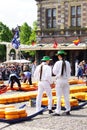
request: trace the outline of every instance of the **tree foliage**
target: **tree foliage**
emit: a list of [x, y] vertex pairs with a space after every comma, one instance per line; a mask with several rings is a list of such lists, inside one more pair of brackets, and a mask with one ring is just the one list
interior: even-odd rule
[[28, 44], [27, 40], [28, 42], [31, 34], [31, 27], [25, 22], [20, 28], [20, 40], [21, 44]]
[[[37, 25], [37, 21], [34, 21], [33, 24], [33, 26], [31, 34], [29, 39], [28, 44], [32, 44], [33, 41], [36, 45], [36, 35]], [[36, 54], [36, 51], [29, 51], [30, 55], [33, 56]]]
[[[10, 42], [12, 39], [12, 31], [5, 25], [1, 22], [0, 23], [0, 42]], [[4, 61], [6, 57], [6, 46], [4, 45], [0, 45], [0, 61]]]
[[0, 41], [2, 42], [3, 41], [10, 42], [12, 38], [12, 31], [5, 25], [1, 22], [0, 23]]
[[33, 27], [32, 32], [29, 39], [29, 43], [32, 44], [32, 41], [36, 42], [36, 32], [37, 28], [37, 24], [36, 20], [33, 24]]
[[5, 45], [1, 45], [0, 43], [0, 62], [6, 60], [6, 46]]
[[[26, 23], [23, 24], [20, 28], [20, 40], [21, 44], [25, 44], [29, 45], [32, 44], [33, 41], [36, 42], [36, 34], [37, 26], [37, 22], [35, 22], [37, 21], [33, 22], [33, 28], [32, 28]], [[29, 52], [29, 55], [34, 56], [36, 53], [36, 51], [29, 51], [27, 53]]]

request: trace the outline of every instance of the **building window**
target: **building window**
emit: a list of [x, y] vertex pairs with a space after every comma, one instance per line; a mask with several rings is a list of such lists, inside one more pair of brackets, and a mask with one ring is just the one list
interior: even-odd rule
[[54, 8], [52, 9], [47, 9], [46, 12], [46, 22], [47, 28], [56, 28], [56, 9]]
[[80, 27], [81, 25], [81, 6], [72, 6], [71, 9], [71, 26], [76, 26]]

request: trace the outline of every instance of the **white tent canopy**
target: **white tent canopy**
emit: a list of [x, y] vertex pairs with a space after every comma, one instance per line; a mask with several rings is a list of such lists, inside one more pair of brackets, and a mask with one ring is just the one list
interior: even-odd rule
[[8, 60], [2, 63], [7, 64], [20, 63], [20, 64], [23, 63], [29, 63], [31, 62], [25, 59], [21, 59], [17, 60]]

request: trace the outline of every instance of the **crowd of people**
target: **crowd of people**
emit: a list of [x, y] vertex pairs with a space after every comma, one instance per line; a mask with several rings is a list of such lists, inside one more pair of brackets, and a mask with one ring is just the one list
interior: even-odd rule
[[[32, 76], [33, 76], [34, 71], [36, 67], [36, 60], [33, 60], [32, 63], [27, 64], [21, 63], [12, 63], [8, 64], [10, 63], [6, 64], [2, 64], [4, 63], [0, 64], [0, 80], [8, 80], [10, 75], [10, 74], [15, 73], [16, 73], [18, 77], [20, 77], [20, 73], [24, 71], [25, 71], [25, 69], [31, 72]], [[26, 67], [25, 68], [25, 66], [26, 66]]]

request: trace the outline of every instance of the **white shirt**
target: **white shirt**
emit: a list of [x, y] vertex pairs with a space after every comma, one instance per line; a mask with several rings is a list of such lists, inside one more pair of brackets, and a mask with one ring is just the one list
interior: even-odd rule
[[39, 65], [36, 67], [36, 69], [34, 73], [34, 77], [36, 81], [40, 81], [40, 71], [42, 65], [42, 72], [41, 81], [48, 81], [51, 85], [52, 81], [52, 71], [50, 66], [45, 63], [43, 63]]
[[59, 61], [58, 61], [54, 64], [53, 69], [53, 74], [56, 75], [56, 78], [66, 78], [66, 79], [70, 78], [71, 74], [71, 67], [69, 62], [67, 61], [65, 61], [66, 65], [66, 72], [65, 70], [63, 76], [61, 76], [62, 66], [62, 62], [64, 61], [61, 60]]
[[31, 68], [32, 77], [34, 74], [34, 72], [36, 68], [36, 65], [34, 64], [32, 64], [32, 70]]

